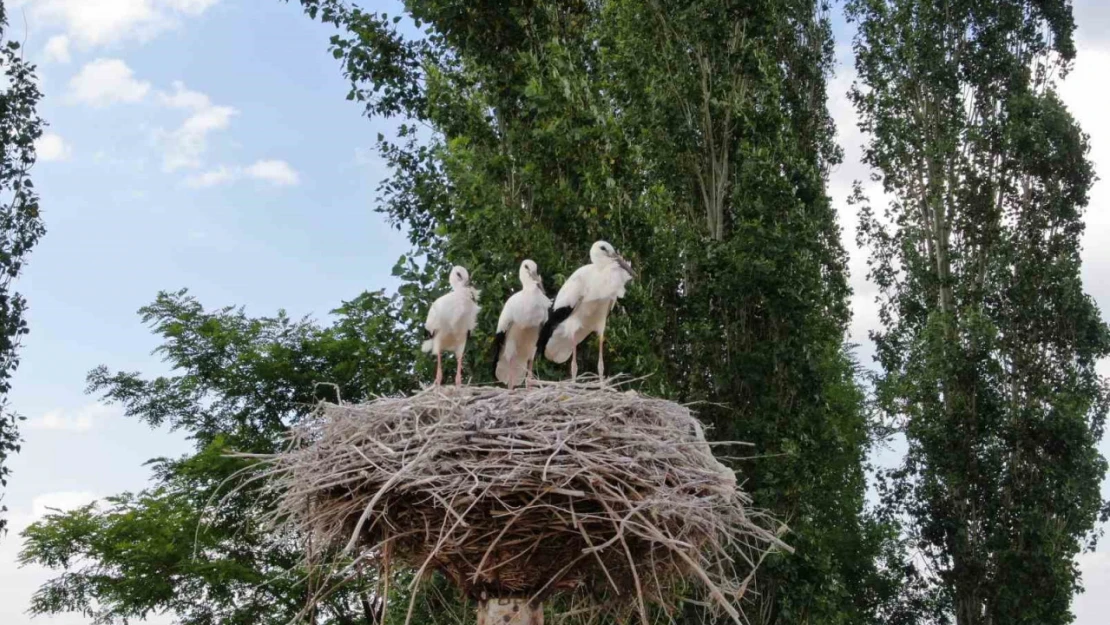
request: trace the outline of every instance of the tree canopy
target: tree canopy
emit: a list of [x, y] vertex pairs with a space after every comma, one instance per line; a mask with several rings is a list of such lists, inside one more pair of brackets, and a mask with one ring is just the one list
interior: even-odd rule
[[[375, 394], [411, 392], [430, 377], [433, 362], [417, 350], [428, 305], [446, 288], [446, 267], [464, 264], [481, 293], [479, 328], [467, 347], [467, 376], [490, 383], [494, 326], [524, 258], [535, 259], [549, 287], [561, 286], [598, 238], [614, 243], [640, 273], [610, 319], [606, 340], [608, 369], [632, 375], [639, 390], [697, 406], [717, 440], [750, 442], [750, 457], [729, 459], [757, 504], [787, 524], [794, 554], [776, 554], [760, 568], [745, 616], [753, 623], [1067, 622], [1070, 597], [1079, 580], [1072, 561], [1102, 506], [1097, 486], [1107, 467], [1097, 451], [1109, 395], [1093, 364], [1110, 350], [1110, 334], [1079, 281], [1078, 241], [1092, 172], [1085, 137], [1053, 91], [1053, 74], [1065, 71], [1075, 52], [1068, 2], [849, 0], [859, 80], [851, 95], [870, 139], [865, 157], [894, 201], [881, 213], [864, 203], [858, 241], [872, 248], [871, 279], [880, 287], [884, 329], [875, 336], [882, 373], [874, 379], [875, 408], [902, 428], [911, 446], [903, 467], [880, 476], [884, 506], [870, 513], [864, 506], [868, 450], [879, 432], [846, 336], [850, 316], [846, 256], [826, 182], [840, 156], [825, 100], [833, 47], [827, 6], [819, 0], [561, 1], [407, 0], [402, 15], [365, 9], [340, 0], [299, 0], [308, 16], [336, 27], [329, 47], [366, 115], [395, 119], [398, 131], [376, 139], [390, 173], [380, 187], [377, 208], [413, 247], [392, 269], [402, 283], [396, 296], [367, 292], [338, 307], [329, 321], [251, 316], [237, 308], [206, 309], [185, 291], [163, 294], [142, 311], [174, 373], [156, 378], [100, 367], [89, 374], [89, 390], [146, 423], [187, 431], [196, 449], [183, 458], [153, 460], [153, 486], [33, 524], [21, 558], [59, 571], [34, 597], [33, 613], [79, 611], [107, 624], [167, 611], [187, 625], [284, 623], [303, 607], [315, 574], [302, 569], [296, 537], [272, 534], [258, 521], [273, 505], [254, 484], [229, 491], [244, 463], [226, 451], [272, 452], [317, 400], [359, 401]], [[315, 606], [315, 623], [372, 625], [380, 618], [380, 581], [372, 570]], [[441, 578], [420, 601], [419, 622], [458, 622], [471, 617]], [[909, 563], [906, 547], [925, 553], [928, 572]], [[674, 618], [699, 623], [705, 617], [694, 605]], [[566, 376], [563, 368], [539, 362], [540, 376]]]
[[[337, 308], [330, 326], [281, 314], [271, 317], [250, 317], [240, 308], [205, 309], [185, 291], [163, 293], [140, 313], [164, 342], [159, 350], [176, 374], [149, 380], [136, 373], [99, 368], [89, 373], [89, 390], [123, 406], [127, 415], [152, 425], [184, 431], [195, 444], [195, 452], [179, 459], [152, 459], [153, 485], [140, 493], [125, 493], [71, 512], [51, 514], [26, 530], [21, 562], [34, 562], [62, 571], [33, 596], [32, 613], [80, 612], [98, 623], [115, 623], [159, 613], [173, 613], [182, 624], [242, 623], [284, 625], [305, 606], [307, 594], [300, 562], [303, 553], [295, 540], [267, 531], [259, 519], [271, 505], [254, 484], [227, 495], [247, 461], [226, 456], [230, 452], [271, 453], [282, 446], [287, 428], [309, 412], [317, 399], [356, 401], [378, 394], [404, 392], [415, 388], [410, 366], [417, 347], [407, 334], [397, 332], [398, 301], [379, 292], [365, 293]], [[318, 606], [322, 621], [345, 625], [365, 622], [379, 610], [369, 578]]]
[[42, 134], [44, 123], [35, 110], [41, 97], [33, 65], [24, 60], [21, 44], [6, 37], [8, 26], [5, 4], [0, 0], [0, 67], [5, 83], [0, 92], [0, 221], [0, 537], [4, 534], [6, 522], [2, 500], [9, 473], [6, 461], [8, 455], [20, 451], [18, 427], [22, 417], [11, 410], [8, 400], [12, 377], [19, 363], [18, 351], [22, 337], [28, 332], [26, 319], [27, 301], [13, 289], [13, 282], [19, 277], [32, 249], [45, 233], [45, 226], [41, 216], [37, 192], [30, 177], [30, 171], [35, 162], [35, 142]]
[[886, 476], [884, 500], [904, 517], [912, 540], [935, 573], [956, 623], [1067, 623], [1079, 575], [1074, 561], [1104, 507], [1098, 488], [1108, 466], [1098, 450], [1110, 397], [1107, 384], [1095, 371], [1095, 362], [1110, 353], [1110, 332], [1081, 283], [1079, 246], [1088, 191], [1094, 179], [1087, 138], [1055, 92], [1055, 78], [1066, 73], [1075, 54], [1071, 8], [1067, 1], [984, 1], [850, 0], [847, 13], [859, 25], [855, 46], [858, 81], [851, 94], [870, 140], [864, 155], [893, 199], [882, 212], [875, 212], [865, 198], [858, 240], [872, 249], [870, 278], [880, 287], [883, 329], [874, 335], [882, 371], [876, 388], [879, 408], [902, 423], [910, 448], [902, 466]]

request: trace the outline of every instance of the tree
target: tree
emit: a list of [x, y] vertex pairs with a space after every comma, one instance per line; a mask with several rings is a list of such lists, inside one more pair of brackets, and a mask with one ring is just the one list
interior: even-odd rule
[[[646, 377], [641, 390], [681, 401], [699, 401], [718, 438], [753, 442], [759, 456], [736, 463], [756, 500], [789, 524], [796, 555], [776, 557], [762, 570], [749, 618], [760, 623], [876, 621], [894, 579], [876, 566], [876, 557], [891, 544], [890, 528], [863, 515], [864, 459], [870, 433], [850, 355], [842, 344], [848, 319], [848, 289], [835, 215], [823, 186], [828, 167], [839, 157], [823, 98], [832, 49], [824, 8], [809, 0], [669, 3], [421, 0], [407, 3], [405, 16], [366, 11], [337, 0], [301, 0], [306, 13], [339, 27], [331, 48], [352, 84], [348, 98], [401, 123], [397, 137], [380, 137], [378, 144], [394, 173], [381, 187], [380, 209], [411, 238], [414, 252], [397, 262], [401, 299], [371, 297], [358, 306], [357, 328], [378, 328], [358, 340], [340, 341], [348, 312], [331, 328], [246, 318], [231, 310], [206, 313], [184, 295], [164, 296], [147, 312], [180, 375], [148, 381], [135, 374], [92, 373], [92, 389], [122, 403], [135, 417], [185, 428], [199, 444], [195, 456], [157, 464], [155, 489], [92, 510], [51, 517], [28, 530], [24, 560], [63, 570], [35, 598], [36, 613], [82, 609], [107, 622], [170, 609], [186, 622], [277, 623], [304, 599], [293, 554], [251, 521], [269, 506], [256, 490], [238, 491], [226, 516], [203, 528], [194, 564], [171, 541], [194, 534], [212, 493], [239, 465], [218, 455], [221, 449], [274, 450], [288, 425], [303, 415], [314, 381], [334, 381], [347, 401], [381, 389], [404, 391], [427, 376], [431, 361], [416, 354], [420, 323], [449, 263], [465, 264], [483, 292], [481, 329], [492, 328], [523, 256], [537, 261], [549, 284], [559, 284], [583, 261], [591, 241], [604, 236], [630, 257], [642, 274], [612, 319], [606, 341], [612, 369]], [[342, 623], [372, 615], [373, 579], [356, 581], [319, 607], [317, 622]], [[471, 339], [468, 370], [478, 382], [490, 380], [492, 335], [482, 330]], [[172, 495], [167, 513], [141, 514]], [[565, 371], [543, 364], [546, 376], [565, 376]], [[428, 610], [421, 620], [450, 617]]]
[[[5, 5], [0, 1], [0, 61], [6, 86], [0, 93], [0, 134], [3, 138], [0, 148], [0, 489], [6, 486], [9, 470], [5, 463], [8, 455], [20, 451], [18, 424], [23, 418], [11, 410], [8, 401], [12, 377], [19, 363], [18, 351], [21, 339], [28, 331], [25, 315], [27, 305], [25, 299], [12, 289], [12, 284], [19, 276], [31, 250], [46, 230], [39, 211], [38, 197], [29, 174], [35, 162], [35, 141], [41, 136], [44, 123], [35, 111], [41, 96], [35, 77], [35, 66], [23, 60], [21, 43], [4, 38], [8, 26]], [[0, 537], [4, 534], [6, 522], [2, 515], [7, 509], [0, 504]]]
[[870, 140], [864, 156], [892, 199], [882, 214], [872, 211], [859, 188], [856, 199], [864, 203], [858, 239], [872, 248], [870, 277], [879, 287], [883, 330], [873, 336], [883, 371], [876, 388], [881, 409], [902, 422], [909, 447], [903, 466], [889, 474], [883, 499], [906, 520], [911, 539], [926, 558], [958, 624], [1070, 622], [1069, 602], [1080, 581], [1074, 562], [1103, 505], [1098, 489], [1107, 465], [1097, 450], [1108, 405], [1108, 385], [1095, 372], [1095, 360], [1110, 353], [1110, 333], [1081, 285], [1079, 246], [1088, 191], [1093, 179], [1086, 138], [1055, 92], [1054, 78], [1065, 75], [1075, 55], [1071, 6], [1063, 0], [943, 0], [849, 0], [848, 15], [859, 25], [855, 45], [858, 81], [851, 94]]
[[[758, 600], [748, 616], [759, 622], [858, 622], [875, 616], [881, 601], [875, 557], [887, 535], [862, 514], [868, 425], [848, 354], [841, 348], [848, 317], [844, 260], [834, 212], [823, 187], [828, 168], [839, 158], [824, 97], [832, 45], [824, 6], [804, 0], [752, 2], [500, 2], [429, 0], [405, 2], [405, 17], [366, 11], [326, 0], [301, 0], [306, 12], [340, 28], [331, 45], [352, 85], [348, 98], [365, 103], [367, 114], [400, 117], [399, 137], [379, 137], [379, 146], [395, 173], [381, 187], [381, 210], [408, 233], [421, 264], [407, 258], [398, 272], [420, 288], [437, 283], [449, 262], [465, 265], [484, 290], [480, 328], [492, 327], [521, 258], [534, 258], [550, 284], [559, 285], [581, 261], [591, 241], [605, 237], [631, 258], [642, 276], [612, 318], [605, 338], [612, 370], [645, 376], [643, 390], [681, 401], [707, 401], [700, 411], [721, 439], [751, 441], [759, 456], [739, 465], [756, 500], [790, 524], [797, 555], [771, 560], [758, 578]], [[478, 333], [470, 350], [479, 362], [488, 362], [491, 336]], [[547, 376], [566, 373], [540, 363]], [[414, 35], [401, 19], [423, 30]]]
[[[123, 406], [127, 415], [150, 424], [188, 432], [196, 451], [179, 459], [152, 459], [154, 485], [139, 493], [125, 493], [68, 513], [51, 514], [26, 529], [20, 561], [54, 568], [61, 573], [37, 591], [30, 606], [33, 614], [79, 611], [97, 623], [121, 622], [155, 613], [172, 613], [185, 625], [240, 623], [284, 625], [308, 604], [301, 545], [294, 537], [271, 532], [261, 520], [273, 504], [254, 483], [244, 485], [236, 475], [250, 463], [226, 455], [230, 452], [272, 453], [284, 445], [287, 429], [312, 410], [316, 399], [356, 401], [377, 394], [407, 392], [416, 386], [410, 365], [417, 346], [400, 327], [397, 300], [368, 292], [334, 310], [335, 322], [326, 328], [308, 319], [294, 320], [282, 313], [274, 317], [251, 318], [242, 309], [224, 308], [209, 312], [184, 291], [162, 294], [140, 313], [164, 341], [160, 349], [176, 374], [147, 380], [137, 374], [98, 368], [89, 374], [89, 390]], [[317, 623], [373, 625], [379, 607], [373, 595], [374, 579], [368, 574], [317, 606]]]

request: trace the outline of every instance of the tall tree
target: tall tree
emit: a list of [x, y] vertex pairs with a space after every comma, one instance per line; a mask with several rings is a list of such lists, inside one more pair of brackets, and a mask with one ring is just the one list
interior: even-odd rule
[[1107, 466], [1097, 450], [1108, 405], [1107, 383], [1095, 373], [1095, 360], [1110, 353], [1110, 333], [1081, 285], [1079, 246], [1088, 191], [1094, 178], [1086, 138], [1057, 95], [1053, 81], [1067, 72], [1075, 55], [1071, 6], [1066, 0], [849, 0], [848, 15], [859, 25], [855, 45], [858, 80], [851, 94], [870, 140], [864, 155], [893, 199], [879, 215], [864, 202], [858, 240], [872, 249], [870, 278], [880, 287], [883, 330], [874, 335], [883, 373], [876, 388], [882, 409], [901, 420], [910, 447], [903, 465], [889, 475], [884, 499], [907, 519], [911, 536], [925, 556], [958, 624], [1070, 622], [1070, 599], [1080, 582], [1073, 559], [1091, 532], [1102, 503], [1098, 488]]
[[[753, 442], [758, 456], [739, 465], [758, 502], [790, 524], [797, 555], [771, 560], [758, 578], [759, 594], [749, 616], [754, 622], [859, 622], [877, 614], [879, 573], [873, 562], [883, 534], [862, 516], [867, 425], [848, 355], [841, 350], [848, 314], [844, 260], [836, 220], [824, 187], [827, 170], [839, 157], [824, 99], [832, 43], [823, 4], [807, 0], [655, 2], [495, 2], [451, 0], [409, 0], [404, 16], [365, 11], [327, 0], [301, 0], [308, 13], [340, 27], [332, 46], [352, 84], [350, 99], [365, 102], [368, 114], [401, 117], [400, 137], [379, 139], [394, 175], [382, 185], [381, 209], [409, 234], [422, 266], [408, 259], [400, 272], [415, 285], [434, 285], [448, 261], [465, 265], [484, 290], [482, 328], [492, 327], [520, 259], [530, 257], [556, 286], [582, 261], [592, 240], [607, 238], [632, 259], [642, 275], [611, 322], [605, 339], [612, 370], [647, 376], [643, 389], [682, 401], [706, 401], [700, 415], [714, 423], [718, 438]], [[478, 362], [488, 361], [489, 335], [476, 335]]]
[[0, 537], [4, 534], [6, 521], [3, 517], [2, 490], [6, 485], [9, 472], [6, 462], [8, 455], [20, 451], [18, 424], [23, 418], [11, 411], [8, 401], [12, 377], [19, 363], [18, 351], [21, 339], [28, 331], [25, 315], [27, 302], [20, 294], [12, 290], [12, 284], [19, 276], [31, 250], [46, 230], [40, 215], [38, 197], [28, 173], [35, 162], [35, 141], [41, 136], [44, 123], [35, 111], [41, 96], [35, 77], [35, 67], [23, 59], [21, 43], [6, 38], [8, 25], [5, 5], [0, 0], [0, 60], [5, 86], [0, 92], [0, 212]]

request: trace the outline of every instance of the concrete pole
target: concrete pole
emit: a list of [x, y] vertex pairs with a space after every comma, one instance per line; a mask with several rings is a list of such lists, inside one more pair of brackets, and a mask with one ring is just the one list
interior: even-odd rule
[[528, 604], [527, 598], [521, 597], [495, 597], [487, 600], [479, 601], [477, 612], [477, 625], [544, 625], [543, 603], [537, 603], [534, 607]]

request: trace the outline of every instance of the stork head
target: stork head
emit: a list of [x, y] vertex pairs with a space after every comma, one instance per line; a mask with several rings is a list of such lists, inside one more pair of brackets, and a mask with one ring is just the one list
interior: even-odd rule
[[612, 262], [616, 255], [615, 248], [607, 242], [599, 240], [592, 245], [590, 252], [590, 258], [592, 263], [597, 264], [606, 264]]
[[466, 287], [469, 285], [469, 273], [463, 266], [454, 266], [451, 271], [449, 278], [450, 284], [455, 291]]
[[599, 265], [606, 265], [617, 264], [632, 277], [636, 276], [630, 265], [615, 249], [612, 245], [605, 241], [597, 241], [592, 246], [590, 252], [591, 263]]
[[542, 278], [539, 274], [537, 264], [533, 261], [529, 259], [523, 261], [520, 266], [519, 273], [519, 277], [523, 286], [528, 287], [529, 285], [542, 286]]

